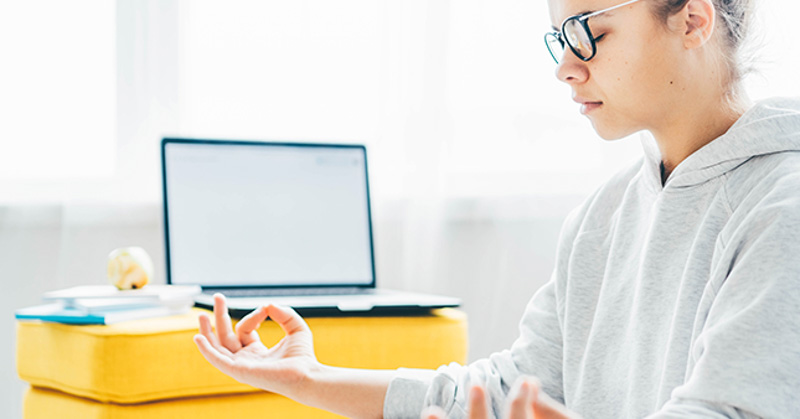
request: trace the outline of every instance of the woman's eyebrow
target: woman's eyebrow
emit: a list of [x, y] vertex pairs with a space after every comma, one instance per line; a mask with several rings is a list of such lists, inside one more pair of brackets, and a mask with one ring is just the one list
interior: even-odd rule
[[[565, 21], [570, 18], [576, 16], [583, 16], [589, 14], [594, 13], [594, 11], [590, 10], [586, 11], [583, 11], [576, 14], [570, 15], [565, 19]], [[559, 31], [561, 29], [552, 24], [551, 28], [555, 31]]]
[[[595, 18], [608, 17], [613, 16], [616, 11], [617, 10], [609, 10], [611, 11], [607, 11], [595, 16], [592, 16], [593, 20]], [[578, 16], [582, 16], [589, 15], [596, 12], [593, 10], [587, 10], [580, 12], [577, 14], [572, 15], [567, 18], [568, 19], [571, 17]], [[560, 29], [561, 28], [554, 26], [556, 25], [551, 25], [551, 28], [555, 31], [559, 31]]]
[[615, 11], [608, 11], [592, 17], [592, 19], [598, 18], [602, 18], [609, 17], [613, 16]]

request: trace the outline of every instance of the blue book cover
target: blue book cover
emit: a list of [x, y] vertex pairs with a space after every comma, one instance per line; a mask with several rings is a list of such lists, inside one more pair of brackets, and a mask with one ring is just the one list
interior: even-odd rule
[[107, 325], [123, 321], [181, 314], [188, 311], [190, 307], [166, 307], [162, 306], [137, 308], [128, 310], [112, 309], [105, 311], [95, 311], [91, 312], [73, 307], [67, 307], [60, 303], [55, 303], [19, 309], [14, 313], [17, 320], [36, 320], [78, 325]]

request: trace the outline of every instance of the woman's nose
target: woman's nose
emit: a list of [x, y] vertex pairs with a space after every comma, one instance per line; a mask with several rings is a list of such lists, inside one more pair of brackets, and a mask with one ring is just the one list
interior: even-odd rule
[[567, 47], [562, 55], [556, 68], [556, 76], [558, 80], [568, 84], [579, 84], [588, 80], [589, 74], [587, 63], [579, 58]]

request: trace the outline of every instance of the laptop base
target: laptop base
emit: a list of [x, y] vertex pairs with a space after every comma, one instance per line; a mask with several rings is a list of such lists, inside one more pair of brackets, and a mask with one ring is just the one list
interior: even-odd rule
[[[433, 316], [432, 311], [438, 308], [424, 307], [373, 307], [372, 309], [364, 311], [344, 311], [334, 307], [305, 307], [293, 309], [302, 317], [418, 317]], [[235, 319], [241, 319], [253, 310], [245, 309], [229, 308], [228, 311], [230, 316]], [[196, 302], [194, 306], [200, 308], [213, 311], [213, 305]]]

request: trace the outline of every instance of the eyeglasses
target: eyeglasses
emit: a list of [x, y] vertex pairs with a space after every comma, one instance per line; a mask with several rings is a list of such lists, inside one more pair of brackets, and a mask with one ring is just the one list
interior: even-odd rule
[[600, 37], [596, 38], [593, 36], [588, 24], [588, 19], [594, 16], [632, 4], [640, 0], [632, 0], [598, 11], [569, 17], [562, 24], [561, 31], [549, 32], [545, 34], [545, 42], [549, 52], [557, 64], [559, 63], [559, 57], [562, 57], [565, 49], [565, 42], [577, 57], [584, 61], [589, 61], [596, 55], [596, 42]]

